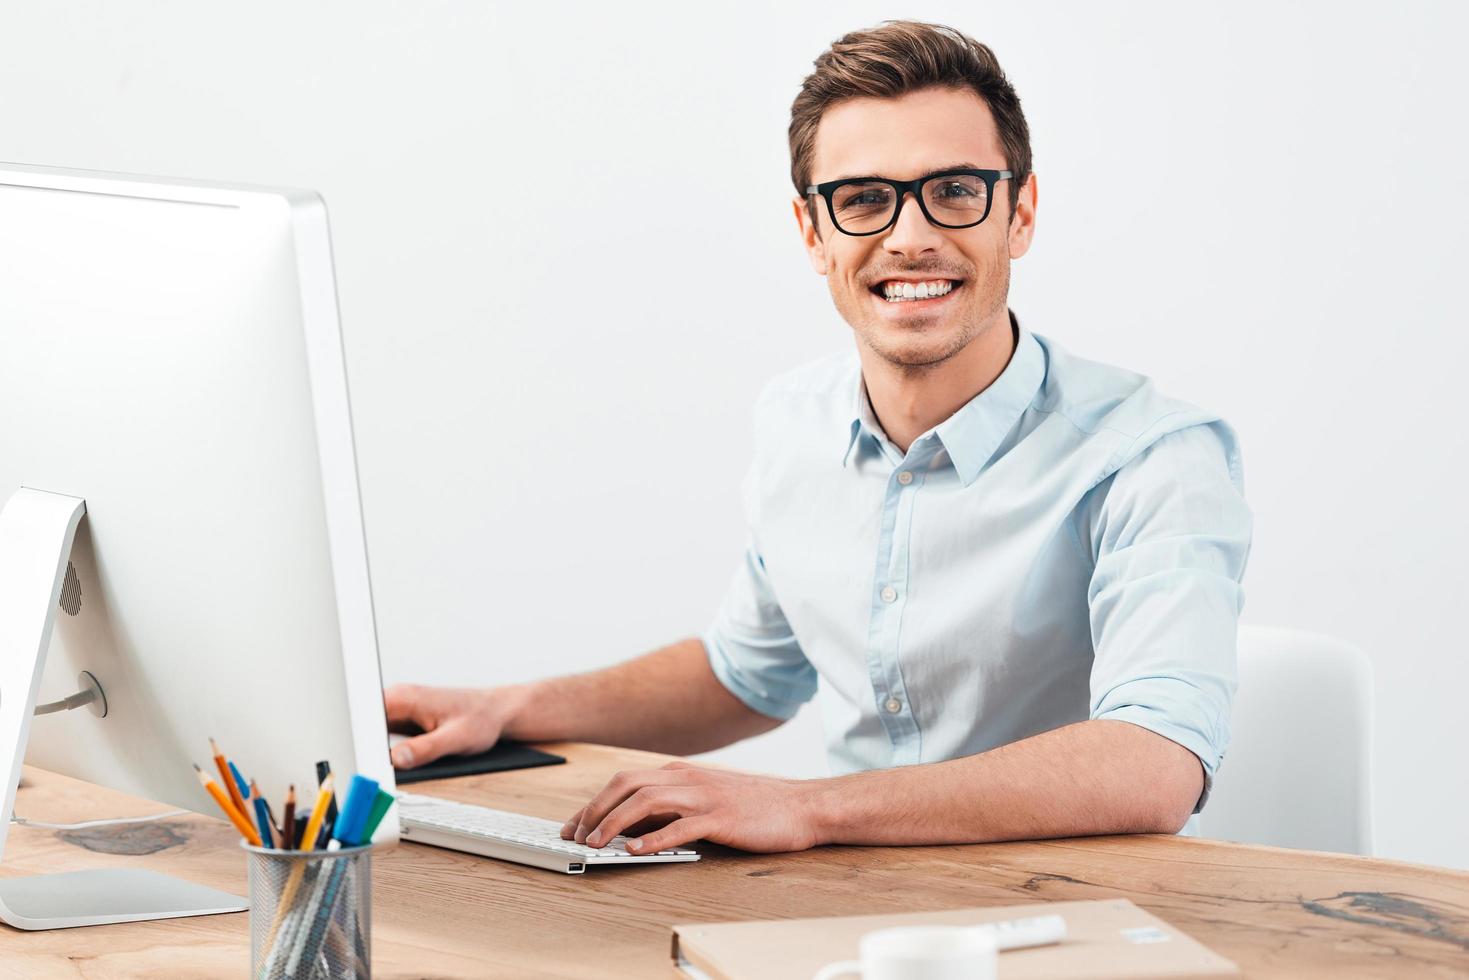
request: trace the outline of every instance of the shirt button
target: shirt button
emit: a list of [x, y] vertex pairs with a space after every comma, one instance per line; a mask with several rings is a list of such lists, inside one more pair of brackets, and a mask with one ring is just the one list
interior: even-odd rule
[[912, 483], [913, 479], [913, 474], [909, 471], [900, 471], [897, 476], [897, 480], [899, 484], [906, 486]]
[[890, 698], [886, 701], [884, 706], [888, 713], [892, 714], [896, 714], [900, 712], [902, 708], [902, 704], [897, 698]]
[[886, 586], [881, 590], [880, 595], [883, 601], [890, 603], [896, 600], [897, 596], [897, 591], [891, 586]]

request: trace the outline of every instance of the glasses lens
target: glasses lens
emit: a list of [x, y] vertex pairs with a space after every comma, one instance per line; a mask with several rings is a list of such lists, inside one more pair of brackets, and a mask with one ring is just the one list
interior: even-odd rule
[[985, 216], [988, 206], [988, 188], [984, 180], [972, 175], [938, 175], [928, 181], [923, 188], [925, 205], [937, 223], [949, 226], [960, 227], [977, 223]]
[[885, 226], [892, 217], [896, 195], [892, 186], [878, 182], [859, 182], [839, 186], [832, 194], [831, 205], [837, 226], [844, 232], [859, 234], [875, 231]]

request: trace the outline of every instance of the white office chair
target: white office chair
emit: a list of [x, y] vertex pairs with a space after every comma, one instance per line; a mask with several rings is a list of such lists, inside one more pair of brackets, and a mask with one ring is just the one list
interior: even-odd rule
[[1199, 823], [1204, 836], [1233, 841], [1372, 855], [1372, 675], [1369, 661], [1360, 650], [1340, 640], [1313, 633], [1279, 628], [1241, 626], [1239, 632], [1239, 686], [1232, 717], [1232, 739]]

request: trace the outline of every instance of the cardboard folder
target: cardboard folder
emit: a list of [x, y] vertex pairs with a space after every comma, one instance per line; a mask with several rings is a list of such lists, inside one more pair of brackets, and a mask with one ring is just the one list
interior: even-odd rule
[[1115, 978], [1196, 978], [1238, 975], [1238, 967], [1170, 925], [1124, 899], [1036, 903], [1013, 906], [899, 914], [764, 921], [686, 924], [673, 926], [673, 961], [685, 977], [718, 980], [808, 980], [826, 962], [858, 959], [858, 941], [863, 934], [876, 929], [907, 925], [967, 925], [1052, 914], [1062, 915], [1067, 925], [1067, 940], [1057, 945], [1000, 952], [998, 977], [1004, 980], [1053, 977], [1057, 980]]

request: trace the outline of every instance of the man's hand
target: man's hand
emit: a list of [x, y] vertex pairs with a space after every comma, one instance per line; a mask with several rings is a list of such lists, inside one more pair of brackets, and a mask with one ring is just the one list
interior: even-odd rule
[[780, 852], [804, 850], [819, 843], [816, 789], [820, 782], [784, 779], [704, 768], [674, 761], [659, 769], [619, 772], [606, 787], [564, 825], [560, 836], [597, 848], [619, 834], [628, 834], [627, 850], [632, 853], [653, 853], [701, 839], [749, 851]]
[[400, 743], [391, 750], [394, 768], [407, 769], [426, 764], [446, 755], [471, 754], [486, 750], [498, 741], [506, 725], [524, 701], [525, 693], [521, 687], [485, 689], [427, 687], [400, 683], [383, 692], [389, 731], [422, 730], [419, 734]]

